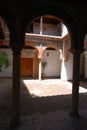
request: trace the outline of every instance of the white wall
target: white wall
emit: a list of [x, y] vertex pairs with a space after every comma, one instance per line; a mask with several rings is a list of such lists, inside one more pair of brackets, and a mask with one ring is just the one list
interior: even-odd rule
[[[45, 50], [45, 52], [44, 52], [42, 61], [46, 61], [47, 63], [47, 65], [45, 71], [45, 75], [48, 76], [60, 76], [61, 68], [61, 61], [59, 59], [59, 53], [57, 51], [53, 50]], [[47, 56], [47, 52], [49, 52], [49, 56]]]
[[65, 25], [63, 23], [62, 26], [62, 37], [63, 37], [68, 34], [68, 31]]
[[67, 61], [62, 61], [61, 72], [61, 79], [64, 80], [71, 80], [72, 79], [73, 65], [73, 56], [70, 52], [69, 55], [69, 56]]
[[10, 64], [6, 70], [3, 66], [1, 73], [0, 71], [0, 77], [12, 77], [12, 66], [13, 58], [11, 49], [0, 49], [2, 51], [7, 53], [8, 55], [8, 59], [9, 57]]

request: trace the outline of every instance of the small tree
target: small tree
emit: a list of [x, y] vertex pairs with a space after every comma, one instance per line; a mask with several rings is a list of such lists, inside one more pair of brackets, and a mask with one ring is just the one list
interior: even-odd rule
[[9, 61], [8, 54], [5, 52], [0, 51], [0, 70], [1, 72], [3, 65], [6, 69], [10, 64]]
[[47, 62], [42, 62], [42, 73], [44, 74], [45, 69], [47, 65]]

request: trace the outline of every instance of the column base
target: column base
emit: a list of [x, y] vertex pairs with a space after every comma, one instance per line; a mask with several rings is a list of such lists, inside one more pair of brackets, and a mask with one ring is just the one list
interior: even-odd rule
[[72, 110], [69, 114], [70, 116], [76, 118], [80, 118], [80, 114], [77, 112], [73, 112]]
[[18, 127], [20, 124], [20, 120], [11, 120], [10, 127], [13, 128]]

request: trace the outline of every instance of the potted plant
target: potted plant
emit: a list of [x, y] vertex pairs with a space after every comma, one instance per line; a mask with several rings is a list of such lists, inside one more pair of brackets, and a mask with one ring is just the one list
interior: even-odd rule
[[47, 65], [47, 62], [43, 62], [41, 63], [42, 67], [42, 73], [41, 76], [43, 80], [45, 77], [45, 69]]
[[1, 72], [3, 65], [6, 69], [8, 67], [10, 63], [9, 62], [8, 54], [5, 52], [0, 51], [0, 70]]

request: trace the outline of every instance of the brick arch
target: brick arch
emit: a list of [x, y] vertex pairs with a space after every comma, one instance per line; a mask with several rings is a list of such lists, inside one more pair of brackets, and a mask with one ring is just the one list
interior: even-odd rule
[[38, 58], [42, 58], [42, 48], [41, 48], [37, 46], [32, 45], [32, 43], [28, 45], [25, 44], [24, 48], [28, 47], [26, 48], [30, 47], [29, 46], [33, 48], [37, 51], [38, 57]]
[[39, 51], [38, 47], [31, 44], [27, 45], [25, 44], [24, 48], [27, 48], [32, 47], [32, 48], [37, 50], [38, 54], [39, 52]]
[[58, 52], [60, 56], [60, 60], [62, 60], [62, 50], [57, 47], [53, 46], [47, 46], [49, 47], [44, 47], [42, 52], [42, 56], [46, 49], [47, 50], [49, 48], [53, 48], [54, 49]]

